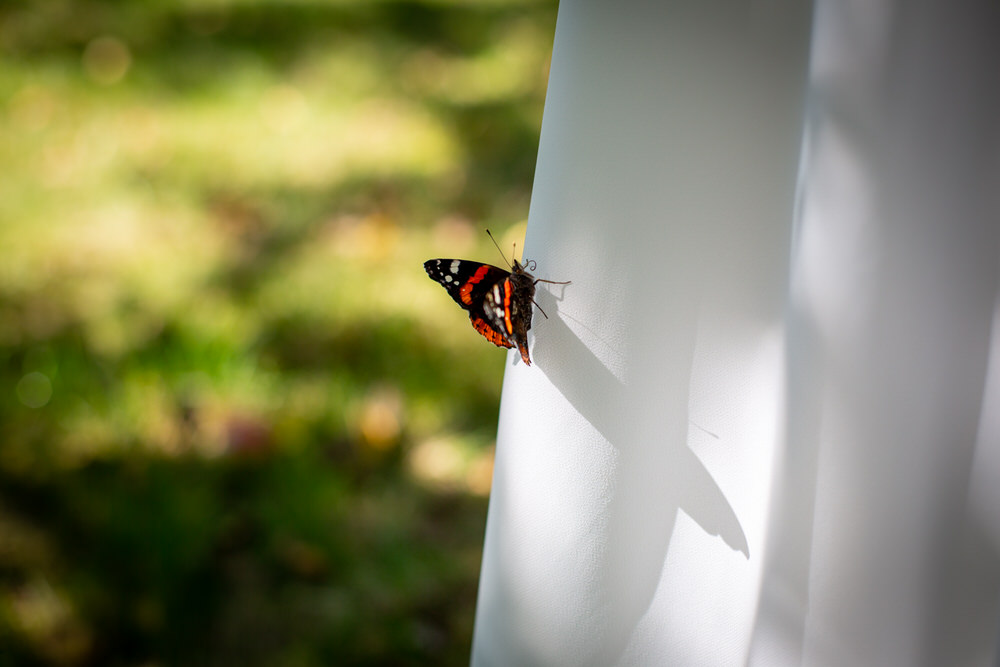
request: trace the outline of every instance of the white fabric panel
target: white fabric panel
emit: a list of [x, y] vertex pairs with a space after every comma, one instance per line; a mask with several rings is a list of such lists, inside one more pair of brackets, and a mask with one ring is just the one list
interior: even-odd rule
[[[989, 664], [995, 652], [1000, 574], [1000, 420], [981, 413], [1000, 256], [997, 174], [1000, 44], [986, 39], [997, 27], [991, 6], [923, 2], [819, 3], [814, 34], [807, 4], [791, 0], [742, 3], [720, 1], [564, 0], [560, 7], [525, 253], [538, 262], [536, 277], [574, 281], [569, 286], [541, 285], [536, 298], [550, 319], [535, 313], [531, 368], [511, 353], [505, 379], [472, 655], [472, 665], [854, 665]], [[1000, 414], [1000, 361], [986, 398]]]
[[[787, 331], [788, 395], [781, 492], [775, 503], [753, 663], [827, 665], [989, 665], [995, 660], [999, 564], [996, 546], [987, 544], [982, 519], [969, 514], [967, 503], [988, 359], [1000, 244], [998, 160], [1000, 144], [1000, 35], [996, 3], [897, 2], [818, 2], [814, 40], [807, 156], [803, 170], [801, 218], [794, 246], [790, 317]], [[1000, 484], [1000, 466], [980, 472]]]

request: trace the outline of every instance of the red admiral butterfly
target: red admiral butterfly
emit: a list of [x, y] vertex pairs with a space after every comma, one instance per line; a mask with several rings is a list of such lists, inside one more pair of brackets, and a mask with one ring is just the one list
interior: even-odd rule
[[[517, 347], [525, 364], [531, 365], [527, 344], [527, 331], [531, 328], [532, 308], [535, 285], [539, 282], [568, 285], [570, 281], [560, 282], [536, 279], [515, 259], [510, 271], [483, 263], [454, 259], [433, 259], [424, 262], [424, 269], [431, 278], [441, 284], [458, 304], [468, 312], [474, 329], [495, 345], [507, 348]], [[535, 271], [535, 261], [524, 264]], [[487, 232], [496, 244], [492, 234]], [[539, 308], [543, 315], [547, 317], [543, 310]]]

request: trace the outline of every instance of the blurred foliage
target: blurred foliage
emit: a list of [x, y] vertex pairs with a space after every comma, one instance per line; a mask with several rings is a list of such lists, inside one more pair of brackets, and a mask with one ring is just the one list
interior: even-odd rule
[[285, 0], [7, 0], [0, 11], [0, 665], [459, 665], [468, 661], [504, 354], [481, 339], [443, 291], [423, 274], [422, 260], [444, 256], [500, 260], [482, 230], [490, 225], [508, 245], [523, 235], [556, 10], [555, 2], [520, 0]]

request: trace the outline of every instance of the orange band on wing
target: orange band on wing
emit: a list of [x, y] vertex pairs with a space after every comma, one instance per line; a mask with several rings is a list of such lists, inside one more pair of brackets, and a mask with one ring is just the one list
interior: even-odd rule
[[490, 326], [484, 319], [477, 317], [472, 317], [471, 321], [474, 328], [478, 332], [491, 342], [498, 346], [508, 348], [513, 347], [501, 334]]
[[510, 278], [504, 281], [504, 303], [505, 323], [506, 329], [508, 333], [513, 333], [510, 304], [512, 286], [511, 288]]
[[474, 275], [470, 277], [468, 281], [460, 288], [459, 293], [462, 302], [468, 305], [472, 303], [471, 293], [475, 285], [484, 279], [490, 268], [488, 265], [482, 265], [477, 270]]

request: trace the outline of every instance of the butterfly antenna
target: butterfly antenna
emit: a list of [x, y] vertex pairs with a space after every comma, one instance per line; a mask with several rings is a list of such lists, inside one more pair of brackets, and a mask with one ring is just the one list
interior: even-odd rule
[[[486, 229], [486, 232], [489, 236], [500, 253], [503, 258], [505, 263], [510, 267], [511, 266], [499, 245], [489, 229]], [[515, 246], [516, 249], [516, 243]]]

